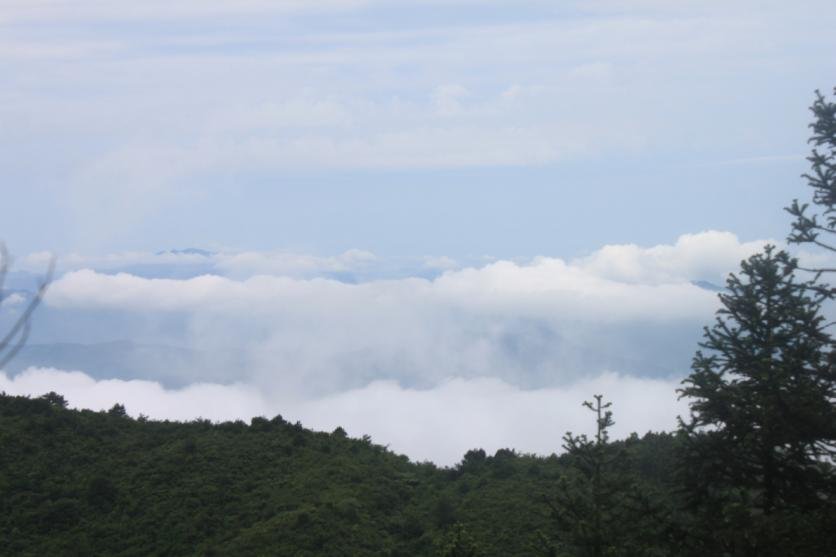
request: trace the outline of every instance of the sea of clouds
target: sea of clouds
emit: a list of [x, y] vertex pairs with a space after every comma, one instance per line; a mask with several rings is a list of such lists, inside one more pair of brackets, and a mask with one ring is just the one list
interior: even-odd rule
[[[185, 347], [202, 356], [179, 382], [159, 381], [153, 358], [130, 377], [93, 377], [84, 371], [33, 366], [17, 373], [0, 373], [0, 392], [36, 395], [52, 390], [62, 393], [73, 407], [105, 409], [121, 401], [131, 415], [184, 420], [200, 417], [221, 420], [279, 415], [313, 428], [329, 430], [341, 425], [353, 435], [370, 434], [375, 441], [412, 457], [453, 465], [469, 448], [482, 447], [489, 451], [504, 447], [545, 454], [560, 450], [560, 436], [567, 430], [591, 432], [595, 421], [580, 404], [599, 392], [615, 403], [616, 435], [674, 428], [676, 417], [687, 411], [687, 402], [677, 400], [676, 388], [687, 371], [703, 327], [711, 322], [720, 302], [710, 285], [721, 285], [742, 259], [759, 250], [765, 242], [740, 242], [733, 234], [713, 231], [681, 236], [674, 244], [657, 246], [609, 245], [583, 258], [567, 261], [552, 257], [462, 265], [449, 259], [429, 277], [374, 278], [374, 267], [386, 268], [386, 260], [360, 251], [329, 258], [272, 253], [139, 254], [94, 258], [65, 257], [61, 276], [51, 285], [42, 311], [46, 327], [71, 337], [73, 328], [95, 316], [101, 340], [130, 336], [143, 341], [142, 332], [166, 330], [167, 345]], [[161, 259], [174, 266], [198, 263], [213, 272], [183, 278], [157, 278], [118, 271], [125, 266], [159, 265]], [[331, 277], [333, 272], [361, 271], [366, 279], [350, 281]], [[234, 358], [212, 360], [211, 354], [234, 354]], [[41, 256], [32, 256], [26, 264], [36, 266]], [[3, 308], [12, 314], [22, 303]]]

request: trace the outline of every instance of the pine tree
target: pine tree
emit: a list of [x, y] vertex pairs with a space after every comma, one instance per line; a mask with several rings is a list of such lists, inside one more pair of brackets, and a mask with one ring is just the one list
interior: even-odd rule
[[[800, 203], [796, 198], [786, 210], [795, 218], [788, 240], [791, 243], [804, 244], [813, 244], [832, 252], [836, 252], [836, 102], [830, 102], [817, 90], [816, 99], [810, 109], [816, 119], [809, 125], [813, 132], [809, 142], [813, 144], [813, 149], [807, 160], [811, 163], [811, 171], [803, 175], [812, 191], [812, 202], [816, 207], [811, 208], [809, 203]], [[812, 270], [819, 272], [836, 272], [834, 268], [820, 267]], [[829, 296], [836, 296], [836, 290], [826, 289]]]
[[662, 523], [659, 504], [642, 489], [630, 473], [627, 454], [623, 446], [615, 446], [609, 442], [609, 430], [614, 424], [610, 401], [604, 404], [602, 395], [594, 395], [595, 402], [586, 401], [582, 404], [596, 415], [596, 433], [593, 440], [583, 435], [576, 436], [569, 432], [563, 437], [567, 470], [560, 479], [553, 495], [545, 498], [555, 525], [554, 539], [541, 535], [541, 543], [547, 554], [585, 557], [657, 555]]
[[704, 338], [679, 395], [690, 398], [690, 422], [680, 421], [684, 445], [681, 471], [690, 506], [696, 513], [703, 539], [695, 538], [697, 553], [718, 552], [755, 555], [804, 554], [821, 539], [822, 531], [813, 535], [814, 525], [832, 516], [834, 500], [833, 460], [836, 455], [836, 373], [828, 356], [831, 346], [820, 304], [827, 295], [813, 281], [798, 281], [795, 276], [797, 264], [787, 253], [768, 246], [765, 251], [742, 262], [739, 276], [732, 274], [727, 281], [727, 292], [719, 295], [722, 306], [712, 327], [705, 329]]
[[564, 476], [561, 481], [557, 505], [552, 506], [553, 518], [565, 533], [562, 537], [568, 545], [576, 547], [579, 554], [600, 557], [611, 545], [612, 531], [607, 528], [612, 507], [612, 497], [622, 486], [614, 484], [609, 467], [619, 455], [608, 454], [606, 447], [609, 438], [608, 430], [614, 423], [610, 409], [611, 403], [602, 403], [602, 395], [594, 395], [595, 404], [586, 400], [583, 405], [596, 413], [596, 432], [595, 441], [588, 439], [586, 435], [574, 436], [568, 431], [564, 437], [564, 448], [572, 460], [577, 477]]

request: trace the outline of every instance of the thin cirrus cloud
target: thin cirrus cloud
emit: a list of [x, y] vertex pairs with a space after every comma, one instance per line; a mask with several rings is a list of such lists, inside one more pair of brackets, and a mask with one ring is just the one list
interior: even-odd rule
[[155, 21], [188, 18], [207, 18], [239, 15], [288, 14], [304, 12], [311, 13], [348, 10], [369, 4], [370, 0], [324, 0], [313, 4], [302, 0], [248, 0], [233, 2], [226, 0], [214, 0], [204, 1], [184, 0], [164, 1], [156, 0], [128, 5], [86, 0], [77, 1], [63, 0], [4, 0], [3, 12], [0, 16], [0, 23], [8, 22], [102, 20], [109, 21], [129, 21], [134, 20]]
[[[640, 159], [704, 166], [728, 160], [780, 160], [804, 150], [807, 97], [831, 68], [833, 9], [816, 2], [802, 7], [776, 3], [681, 3], [641, 2], [628, 11], [622, 2], [574, 3], [556, 10], [550, 2], [490, 2], [450, 2], [152, 2], [130, 7], [99, 2], [4, 2], [0, 66], [9, 81], [0, 94], [0, 159], [8, 184], [22, 184], [14, 192], [10, 244], [33, 242], [17, 230], [34, 219], [47, 223], [41, 237], [61, 238], [66, 247], [89, 249], [149, 248], [170, 235], [211, 223], [222, 242], [241, 231], [237, 217], [225, 223], [213, 217], [231, 199], [261, 206], [299, 203], [303, 212], [320, 216], [322, 208], [300, 194], [299, 176], [325, 175], [327, 196], [345, 185], [378, 202], [376, 192], [399, 187], [391, 173], [452, 172], [426, 189], [447, 192], [462, 188], [455, 171], [502, 167], [554, 173], [542, 204], [579, 202], [562, 168], [583, 162], [606, 170], [608, 161]], [[671, 198], [656, 196], [640, 200], [660, 215], [674, 209]], [[312, 244], [340, 235], [339, 226], [324, 218]], [[624, 178], [615, 169], [602, 187], [612, 192]], [[400, 209], [390, 200], [380, 209], [384, 215]], [[452, 211], [468, 212], [467, 201], [456, 201]], [[176, 232], [159, 225], [182, 220]], [[487, 236], [491, 228], [473, 216]], [[667, 237], [684, 230], [668, 228]], [[41, 239], [31, 250], [48, 245]]]
[[[697, 17], [650, 19], [611, 18], [534, 21], [511, 25], [481, 24], [419, 28], [414, 42], [403, 43], [404, 32], [301, 33], [297, 43], [259, 43], [258, 48], [236, 52], [234, 36], [229, 39], [232, 52], [220, 56], [213, 50], [190, 52], [165, 51], [166, 33], [135, 42], [126, 37], [112, 57], [82, 56], [77, 69], [81, 83], [99, 83], [109, 94], [100, 98], [75, 101], [75, 123], [65, 110], [57, 119], [86, 134], [102, 126], [122, 140], [82, 166], [82, 179], [93, 180], [98, 169], [143, 157], [150, 161], [172, 147], [185, 161], [182, 172], [193, 172], [192, 163], [210, 167], [213, 161], [240, 166], [259, 161], [281, 167], [322, 163], [340, 166], [431, 166], [493, 164], [538, 164], [586, 154], [649, 145], [677, 131], [661, 111], [675, 108], [654, 100], [673, 91], [670, 83], [653, 83], [647, 66], [688, 77], [710, 55], [725, 52], [732, 42], [752, 50], [747, 56], [758, 57], [782, 41], [794, 40], [793, 29], [777, 33], [766, 23], [783, 14], [766, 11], [753, 20], [730, 15], [713, 20]], [[49, 108], [63, 108], [43, 92], [33, 98], [22, 90], [14, 113], [26, 115], [26, 127], [56, 125]], [[190, 102], [175, 102], [152, 83], [169, 83], [186, 93]], [[351, 79], [358, 72], [366, 74], [381, 65], [387, 69], [375, 77], [376, 90]], [[480, 67], [499, 79], [460, 80]], [[286, 133], [288, 128], [317, 126], [319, 133]], [[405, 76], [395, 68], [406, 63], [417, 67], [413, 76]], [[528, 91], [523, 103], [515, 104], [509, 90]], [[20, 40], [20, 44], [42, 45], [45, 56], [55, 44]], [[613, 96], [632, 100], [631, 111], [612, 101]], [[716, 72], [735, 70], [740, 61], [732, 60]], [[505, 151], [489, 147], [506, 136]], [[52, 71], [40, 71], [37, 79], [49, 81]], [[527, 66], [537, 79], [520, 71]]]

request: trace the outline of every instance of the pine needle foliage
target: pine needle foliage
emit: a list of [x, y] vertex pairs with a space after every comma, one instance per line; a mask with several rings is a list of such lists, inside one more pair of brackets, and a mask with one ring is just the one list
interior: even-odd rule
[[637, 476], [627, 473], [631, 466], [626, 443], [616, 445], [609, 442], [609, 430], [614, 424], [611, 402], [603, 402], [603, 395], [594, 395], [594, 402], [586, 401], [582, 404], [595, 414], [596, 430], [594, 439], [568, 432], [563, 437], [567, 468], [560, 478], [553, 495], [545, 498], [554, 526], [553, 536], [542, 536], [541, 543], [545, 553], [555, 556], [597, 557], [612, 556], [649, 556], [666, 554], [661, 549], [666, 543], [660, 503], [652, 497], [651, 490], [641, 484]]
[[[810, 127], [813, 133], [808, 141], [814, 146], [807, 159], [811, 165], [810, 172], [803, 175], [812, 191], [812, 208], [809, 203], [800, 203], [796, 198], [786, 210], [794, 217], [791, 232], [787, 238], [790, 243], [816, 245], [830, 252], [836, 252], [836, 194], [836, 102], [830, 101], [817, 90], [816, 98], [810, 109], [814, 117]], [[822, 273], [836, 271], [834, 268], [820, 267], [812, 270]], [[828, 293], [830, 297], [836, 296], [836, 291], [829, 289]]]
[[832, 345], [820, 307], [827, 294], [813, 281], [799, 281], [794, 274], [798, 263], [785, 252], [771, 246], [741, 263], [740, 273], [729, 276], [726, 292], [719, 295], [721, 306], [713, 326], [704, 330], [704, 339], [693, 360], [692, 373], [684, 382], [679, 396], [690, 398], [690, 420], [681, 422], [681, 434], [684, 440], [681, 467], [682, 485], [700, 526], [694, 530], [697, 552], [714, 551], [746, 555], [808, 554], [809, 527], [833, 512], [834, 496], [833, 460], [836, 455], [836, 373], [829, 357]]

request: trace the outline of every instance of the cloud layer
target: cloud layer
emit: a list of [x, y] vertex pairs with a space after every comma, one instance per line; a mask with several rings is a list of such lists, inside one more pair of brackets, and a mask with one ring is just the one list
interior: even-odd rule
[[181, 390], [166, 390], [156, 383], [146, 381], [94, 380], [80, 372], [33, 368], [13, 379], [0, 372], [0, 392], [38, 396], [52, 390], [62, 393], [72, 407], [106, 410], [117, 402], [125, 405], [128, 413], [137, 418], [141, 414], [159, 419], [189, 420], [201, 417], [218, 421], [250, 418], [259, 415], [270, 417], [279, 414], [291, 421], [300, 420], [308, 427], [329, 432], [340, 425], [356, 438], [368, 434], [377, 442], [417, 460], [428, 460], [444, 465], [455, 465], [470, 448], [483, 448], [492, 453], [501, 447], [545, 455], [560, 451], [561, 436], [568, 430], [589, 434], [594, 431], [594, 418], [580, 403], [601, 392], [614, 403], [616, 425], [612, 431], [617, 438], [634, 432], [669, 430], [675, 427], [676, 416], [687, 412], [687, 406], [676, 399], [677, 382], [633, 378], [607, 374], [577, 382], [560, 389], [523, 390], [492, 378], [454, 379], [427, 390], [406, 389], [392, 382], [374, 382], [363, 388], [315, 399], [275, 399], [252, 387], [244, 385], [197, 384]]
[[[207, 377], [229, 381], [255, 381], [268, 390], [319, 395], [360, 388], [375, 380], [393, 380], [404, 386], [432, 387], [449, 378], [493, 377], [526, 388], [566, 384], [586, 375], [614, 371], [650, 377], [680, 376], [687, 368], [691, 347], [716, 307], [716, 294], [691, 283], [699, 279], [722, 283], [722, 273], [763, 243], [742, 244], [731, 234], [709, 232], [681, 237], [674, 246], [608, 246], [588, 257], [571, 262], [542, 256], [526, 262], [501, 261], [444, 272], [434, 278], [371, 279], [353, 284], [329, 278], [250, 274], [254, 262], [276, 271], [269, 258], [251, 255], [220, 258], [221, 267], [245, 278], [205, 275], [184, 279], [149, 278], [127, 273], [104, 273], [86, 269], [68, 272], [51, 286], [45, 303], [53, 312], [102, 312], [154, 319], [184, 319], [187, 327], [168, 342], [202, 350], [236, 352], [242, 355], [235, 369], [207, 371]], [[345, 264], [375, 265], [370, 255], [352, 253], [337, 259]], [[322, 257], [320, 273], [327, 277], [335, 261]], [[235, 271], [230, 265], [243, 261]]]
[[[136, 341], [183, 347], [155, 353], [153, 346], [132, 346], [124, 353], [132, 357], [129, 375], [111, 376], [101, 369], [72, 372], [34, 367], [16, 375], [0, 375], [0, 390], [37, 395], [53, 389], [66, 395], [73, 405], [101, 409], [122, 401], [133, 415], [143, 413], [158, 418], [189, 419], [201, 416], [216, 420], [278, 414], [327, 431], [341, 425], [354, 435], [370, 434], [378, 441], [417, 458], [451, 464], [476, 445], [492, 451], [504, 446], [546, 454], [557, 449], [564, 430], [589, 431], [593, 422], [579, 404], [598, 392], [616, 401], [617, 435], [671, 428], [684, 405], [676, 400], [675, 389], [687, 370], [704, 325], [709, 324], [718, 305], [716, 292], [695, 284], [698, 280], [721, 286], [725, 275], [767, 242], [742, 242], [730, 233], [710, 231], [682, 236], [671, 244], [654, 246], [610, 245], [572, 261], [547, 256], [517, 261], [498, 260], [470, 266], [444, 258], [445, 271], [430, 277], [387, 278], [387, 259], [356, 251], [333, 257], [292, 254], [182, 251], [71, 259], [66, 272], [50, 287], [37, 328], [61, 326], [65, 335], [80, 329], [100, 342], [115, 340], [114, 333]], [[150, 271], [176, 277], [170, 267], [193, 266], [197, 260], [218, 274], [156, 279]], [[361, 269], [368, 276], [352, 283], [331, 278], [332, 272]], [[119, 343], [108, 344], [110, 362], [118, 358]], [[141, 275], [119, 271], [120, 265], [144, 270]], [[84, 263], [99, 264], [102, 269], [71, 269]], [[160, 362], [175, 363], [161, 372]]]

